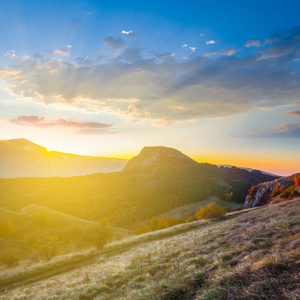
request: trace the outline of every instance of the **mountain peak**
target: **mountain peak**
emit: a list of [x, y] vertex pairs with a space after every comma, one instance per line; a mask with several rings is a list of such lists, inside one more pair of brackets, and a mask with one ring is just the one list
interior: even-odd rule
[[2, 141], [2, 142], [13, 143], [19, 143], [17, 142], [24, 143], [32, 143], [32, 144], [34, 143], [24, 138], [13, 138], [15, 139], [3, 140]]
[[4, 140], [0, 140], [0, 153], [2, 153], [6, 149], [7, 151], [18, 150], [30, 152], [41, 151], [41, 149], [45, 149], [47, 148], [38, 145], [24, 138], [15, 138], [17, 139]]
[[148, 167], [153, 168], [161, 168], [161, 167], [178, 165], [187, 164], [199, 164], [181, 152], [173, 148], [161, 146], [156, 146], [150, 147], [148, 146], [143, 148], [139, 154], [128, 162], [123, 171], [129, 171], [136, 170], [142, 168]]

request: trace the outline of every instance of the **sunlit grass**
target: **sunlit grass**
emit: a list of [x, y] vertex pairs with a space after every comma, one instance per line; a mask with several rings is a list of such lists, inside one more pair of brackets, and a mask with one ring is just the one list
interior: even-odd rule
[[[236, 215], [231, 219], [215, 223], [202, 227], [191, 227], [189, 231], [179, 232], [175, 235], [162, 237], [163, 232], [169, 233], [173, 228], [146, 234], [143, 241], [142, 236], [124, 240], [123, 242], [107, 245], [102, 255], [89, 264], [80, 266], [58, 276], [43, 280], [31, 285], [17, 288], [3, 293], [4, 299], [48, 299], [49, 295], [54, 299], [204, 299], [221, 299], [229, 296], [233, 299], [265, 299], [297, 299], [298, 294], [295, 279], [299, 257], [300, 230], [298, 214], [299, 210], [299, 199], [289, 202], [249, 211], [240, 215]], [[192, 223], [178, 225], [177, 230], [184, 225], [191, 226]], [[157, 240], [147, 240], [156, 234]], [[131, 241], [133, 247], [127, 248]], [[250, 221], [250, 225], [242, 225]]]

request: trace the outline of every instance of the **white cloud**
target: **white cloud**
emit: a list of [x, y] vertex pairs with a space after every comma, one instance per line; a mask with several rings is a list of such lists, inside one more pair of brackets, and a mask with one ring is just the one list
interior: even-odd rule
[[132, 103], [127, 107], [127, 112], [126, 110], [125, 114], [133, 115], [131, 114], [135, 114], [139, 111], [138, 110], [135, 105], [136, 104]]
[[215, 44], [215, 41], [213, 40], [208, 40], [210, 41], [206, 41], [207, 46], [208, 45], [211, 44]]
[[65, 47], [70, 48], [72, 47], [72, 45], [68, 45]]
[[3, 56], [5, 57], [14, 58], [16, 56], [15, 52], [17, 51], [13, 50], [10, 50]]
[[11, 77], [16, 77], [20, 72], [19, 70], [6, 68], [0, 68], [0, 78]]
[[273, 128], [274, 132], [279, 133], [284, 132], [288, 132], [289, 130], [289, 128], [284, 124], [282, 124], [278, 126], [274, 126]]
[[186, 48], [188, 45], [187, 44], [183, 44], [182, 47], [182, 48]]
[[138, 37], [137, 34], [136, 34], [131, 30], [128, 31], [122, 30], [121, 33], [127, 35], [129, 39], [130, 38], [133, 39]]
[[173, 106], [169, 106], [169, 108], [174, 110], [181, 111], [186, 111], [187, 109], [183, 106], [181, 105], [177, 106], [171, 105]]
[[199, 35], [202, 37], [206, 36], [202, 33]]
[[195, 52], [197, 48], [198, 47], [189, 47], [190, 50], [192, 50], [192, 52]]
[[171, 120], [168, 118], [163, 118], [161, 119], [155, 120], [153, 123], [153, 125], [160, 126], [164, 126], [164, 127], [168, 126], [172, 124]]
[[245, 43], [245, 47], [249, 48], [250, 47], [257, 47], [261, 46], [261, 42], [259, 40], [255, 39], [251, 40], [250, 40]]
[[124, 34], [128, 35], [134, 32], [130, 31], [132, 30], [128, 31], [122, 30], [121, 33]]
[[82, 54], [77, 56], [76, 55], [75, 60], [79, 60], [79, 61], [87, 59], [89, 57], [86, 55]]
[[55, 54], [57, 54], [65, 56], [69, 56], [70, 55], [69, 52], [68, 52], [62, 48], [58, 49], [57, 49], [52, 52]]
[[221, 51], [221, 55], [231, 56], [237, 53], [237, 50], [236, 49], [231, 47], [228, 47], [226, 48]]
[[205, 53], [204, 54], [203, 56], [206, 57], [215, 56], [219, 54], [219, 51], [214, 51]]

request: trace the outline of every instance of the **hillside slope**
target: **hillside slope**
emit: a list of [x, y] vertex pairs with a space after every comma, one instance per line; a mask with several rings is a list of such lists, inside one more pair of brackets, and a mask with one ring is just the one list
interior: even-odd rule
[[[227, 168], [223, 170], [214, 165], [203, 163], [198, 163], [194, 161], [175, 149], [156, 147], [147, 147], [141, 151], [141, 155], [130, 160], [122, 172], [99, 174], [65, 178], [58, 177], [46, 178], [32, 178], [0, 179], [0, 207], [15, 211], [20, 210], [24, 207], [33, 204], [46, 207], [87, 220], [96, 221], [104, 217], [108, 217], [110, 224], [116, 226], [131, 226], [139, 222], [157, 215], [185, 205], [205, 200], [215, 196], [221, 199], [242, 204], [250, 187], [259, 183], [276, 178], [255, 171], [250, 172], [235, 168]], [[228, 198], [226, 194], [231, 194]]]
[[[79, 218], [56, 211], [45, 207], [32, 204], [22, 209], [21, 212], [14, 212], [0, 207], [0, 222], [6, 220], [10, 222], [13, 226], [22, 230], [30, 231], [31, 234], [35, 231], [43, 230], [45, 232], [50, 229], [56, 229], [58, 234], [63, 230], [76, 231], [83, 231], [87, 229], [95, 230], [99, 224], [99, 222], [90, 221]], [[131, 231], [126, 229], [109, 226], [112, 230], [113, 238], [123, 237], [132, 235]]]
[[[25, 261], [30, 262], [44, 259], [49, 260], [54, 256], [62, 253], [66, 254], [76, 250], [79, 251], [96, 245], [97, 238], [101, 238], [101, 226], [99, 222], [94, 222], [85, 220], [59, 212], [53, 210], [46, 207], [35, 205], [29, 205], [21, 210], [21, 212], [15, 212], [0, 208], [0, 270], [1, 268], [1, 263], [8, 265], [13, 265], [21, 261]], [[132, 231], [107, 225], [104, 229], [111, 234], [111, 239], [116, 240], [133, 235]]]
[[127, 160], [111, 158], [84, 156], [65, 153], [54, 151], [49, 151], [45, 148], [31, 142], [25, 139], [14, 139], [12, 140], [0, 140], [0, 178], [31, 177], [71, 176], [88, 174], [102, 172], [112, 172], [121, 171], [126, 164]]
[[[46, 278], [41, 277], [41, 281], [22, 286], [12, 286], [7, 290], [3, 290], [2, 299], [48, 299], [51, 293], [51, 299], [133, 299], [137, 300], [148, 299], [166, 300], [173, 299], [193, 299], [198, 300], [221, 299], [246, 300], [263, 299], [281, 299], [298, 300], [300, 295], [299, 289], [300, 263], [299, 249], [300, 241], [300, 198], [292, 201], [242, 212], [225, 220], [196, 227], [192, 227], [193, 223], [176, 226], [178, 233], [162, 239], [162, 233], [170, 231], [169, 229], [154, 233], [157, 237], [156, 242], [152, 234], [138, 237], [136, 243], [129, 248], [127, 240], [117, 246], [107, 245], [105, 251], [106, 255], [102, 255], [85, 265], [74, 266], [74, 269]], [[181, 227], [187, 228], [191, 226], [187, 232], [180, 231]], [[149, 236], [149, 242], [144, 241]]]

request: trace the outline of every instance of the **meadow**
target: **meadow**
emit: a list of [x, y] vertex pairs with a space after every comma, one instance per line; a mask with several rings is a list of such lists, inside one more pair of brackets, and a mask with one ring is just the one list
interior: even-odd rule
[[[114, 242], [106, 245], [101, 252], [86, 254], [94, 256], [92, 260], [82, 264], [75, 263], [67, 270], [61, 269], [61, 273], [35, 278], [35, 282], [25, 282], [13, 285], [2, 285], [1, 299], [163, 299], [289, 299], [294, 300], [299, 299], [300, 219], [300, 198], [256, 209], [250, 209], [229, 216], [225, 219], [212, 222], [208, 221], [198, 221]], [[10, 274], [6, 272], [1, 274], [1, 280], [18, 274], [18, 270], [11, 269]], [[52, 263], [65, 261], [66, 257], [57, 257]]]

